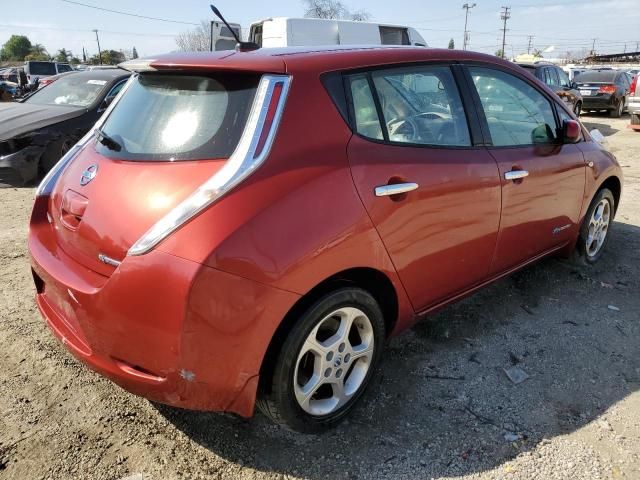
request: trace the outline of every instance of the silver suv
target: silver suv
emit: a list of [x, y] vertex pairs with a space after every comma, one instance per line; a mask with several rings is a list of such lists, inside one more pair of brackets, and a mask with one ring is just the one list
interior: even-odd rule
[[630, 127], [636, 131], [640, 131], [640, 89], [637, 84], [638, 84], [638, 78], [640, 77], [640, 73], [636, 73], [633, 77], [631, 82], [630, 91], [628, 99], [628, 111], [630, 115], [631, 119]]
[[24, 70], [27, 75], [27, 78], [30, 84], [36, 83], [39, 79], [55, 75], [66, 72], [72, 71], [74, 69], [67, 63], [54, 62], [44, 61], [26, 61], [24, 65]]

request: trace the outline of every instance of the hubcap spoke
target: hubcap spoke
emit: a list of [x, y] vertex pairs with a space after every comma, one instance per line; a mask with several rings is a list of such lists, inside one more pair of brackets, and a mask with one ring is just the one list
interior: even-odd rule
[[611, 217], [611, 207], [609, 201], [606, 199], [602, 199], [593, 211], [592, 216], [589, 222], [589, 226], [587, 238], [585, 243], [586, 251], [588, 256], [593, 257], [600, 251], [605, 242]]
[[363, 311], [353, 307], [342, 307], [320, 320], [302, 344], [294, 371], [294, 391], [296, 400], [302, 409], [312, 415], [320, 416], [329, 414], [344, 406], [363, 385], [374, 354], [374, 338], [372, 323]]

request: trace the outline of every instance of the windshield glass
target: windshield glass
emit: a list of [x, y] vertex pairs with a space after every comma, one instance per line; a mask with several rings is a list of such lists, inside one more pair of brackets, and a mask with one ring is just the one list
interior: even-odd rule
[[57, 74], [55, 64], [51, 62], [28, 62], [29, 75], [53, 75]]
[[149, 73], [140, 75], [134, 80], [103, 125], [102, 131], [110, 140], [95, 144], [99, 152], [108, 157], [129, 160], [139, 160], [166, 161], [228, 158], [235, 148], [244, 129], [257, 86], [258, 77], [254, 75], [221, 75], [214, 77]]
[[47, 105], [77, 106], [84, 107], [91, 105], [97, 99], [101, 92], [107, 88], [108, 80], [92, 78], [82, 74], [71, 74], [63, 76], [52, 83], [41, 89], [28, 98], [25, 102], [36, 104]]
[[70, 65], [66, 64], [58, 64], [57, 68], [58, 68], [58, 73], [69, 72], [73, 70]]

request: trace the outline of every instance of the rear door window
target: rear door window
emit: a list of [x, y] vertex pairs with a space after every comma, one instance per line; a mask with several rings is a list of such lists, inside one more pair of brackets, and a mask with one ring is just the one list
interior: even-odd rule
[[557, 74], [558, 74], [560, 86], [564, 88], [570, 88], [571, 84], [570, 80], [568, 76], [564, 71], [560, 69], [556, 69]]
[[359, 133], [367, 137], [379, 139], [382, 132], [390, 142], [405, 144], [462, 147], [471, 146], [470, 136], [463, 105], [454, 79], [450, 69], [444, 66], [417, 66], [413, 67], [371, 72], [371, 76], [380, 107], [380, 118], [366, 80], [363, 76], [351, 77], [351, 89], [356, 127]]
[[523, 80], [513, 75], [499, 70], [481, 67], [468, 67], [483, 107], [494, 146], [521, 146], [554, 143], [557, 138], [557, 126], [551, 102], [538, 90]]
[[245, 126], [255, 93], [259, 77], [254, 75], [232, 75], [206, 76], [162, 74], [148, 73], [137, 76], [117, 104], [103, 125], [102, 131], [117, 144], [108, 141], [109, 146], [98, 143], [96, 148], [105, 156], [118, 159], [144, 161], [168, 161], [228, 158], [236, 147]]

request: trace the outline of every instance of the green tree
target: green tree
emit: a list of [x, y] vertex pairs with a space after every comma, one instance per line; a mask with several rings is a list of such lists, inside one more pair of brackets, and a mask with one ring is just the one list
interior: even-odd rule
[[71, 55], [73, 54], [69, 51], [65, 51], [67, 50], [63, 48], [59, 50], [58, 51], [58, 52], [55, 57], [54, 56], [55, 61], [64, 63], [68, 62], [69, 57], [73, 56]]
[[[125, 56], [122, 52], [113, 50], [105, 50], [101, 52], [102, 64], [107, 65], [116, 65], [120, 63], [125, 61]], [[89, 63], [97, 66], [100, 62], [98, 54], [96, 54], [89, 59]]]
[[448, 49], [455, 49], [455, 45], [454, 40], [455, 39], [451, 38], [448, 45]]
[[45, 48], [42, 44], [34, 44], [31, 48], [30, 53], [23, 60], [30, 61], [50, 61], [50, 56]]
[[495, 52], [495, 56], [496, 56], [500, 58], [504, 58], [504, 54], [502, 49], [500, 49]]
[[139, 58], [138, 53], [135, 46], [134, 45], [132, 52], [132, 59], [136, 59]]
[[12, 35], [9, 40], [5, 43], [0, 51], [0, 59], [7, 61], [22, 61], [31, 52], [32, 44], [26, 36], [18, 35]]
[[72, 56], [70, 59], [69, 63], [72, 65], [76, 65], [80, 63], [80, 59], [78, 57]]

